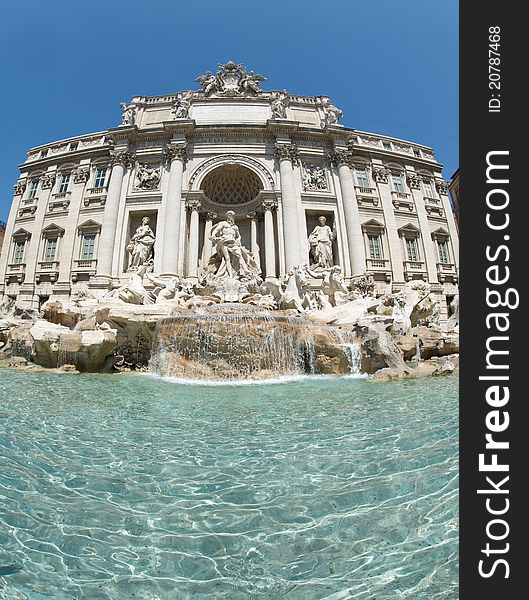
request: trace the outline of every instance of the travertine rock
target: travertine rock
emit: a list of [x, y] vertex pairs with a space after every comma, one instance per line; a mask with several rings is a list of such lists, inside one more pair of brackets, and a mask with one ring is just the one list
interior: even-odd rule
[[73, 364], [80, 371], [98, 372], [106, 360], [116, 346], [116, 330], [97, 330], [77, 332], [72, 331], [67, 327], [42, 320], [38, 320], [29, 331], [34, 347], [33, 361], [37, 364], [49, 368], [55, 368], [67, 364]]

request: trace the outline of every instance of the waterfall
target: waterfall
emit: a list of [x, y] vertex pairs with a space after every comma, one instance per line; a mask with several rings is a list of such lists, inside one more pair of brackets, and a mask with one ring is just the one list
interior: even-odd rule
[[150, 365], [150, 371], [163, 376], [191, 379], [254, 379], [273, 378], [283, 375], [296, 375], [314, 372], [314, 350], [310, 339], [308, 322], [299, 317], [277, 316], [262, 308], [240, 304], [223, 304], [202, 307], [193, 314], [162, 319], [157, 325]]
[[302, 315], [277, 314], [256, 306], [232, 303], [199, 307], [192, 313], [162, 319], [157, 323], [149, 368], [151, 372], [162, 376], [190, 380], [237, 380], [268, 379], [296, 375], [360, 373], [361, 356], [359, 345], [353, 343], [353, 334], [334, 327], [314, 323]]
[[349, 361], [350, 373], [352, 375], [357, 375], [361, 374], [361, 345], [357, 343], [350, 343], [343, 346]]

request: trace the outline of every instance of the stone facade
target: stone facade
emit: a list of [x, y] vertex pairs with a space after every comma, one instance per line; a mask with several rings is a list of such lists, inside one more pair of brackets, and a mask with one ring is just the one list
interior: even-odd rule
[[339, 265], [346, 281], [369, 271], [374, 277], [378, 295], [398, 291], [409, 281], [418, 278], [430, 283], [434, 292], [446, 296], [445, 308], [458, 291], [458, 234], [440, 165], [430, 147], [348, 128], [339, 122], [342, 113], [327, 96], [307, 97], [279, 91], [261, 91], [264, 78], [230, 61], [216, 71], [197, 78], [201, 89], [154, 97], [135, 96], [129, 104], [122, 103], [121, 124], [108, 130], [30, 148], [27, 159], [20, 167], [0, 261], [0, 293], [34, 309], [50, 298], [60, 299], [83, 291], [98, 298], [128, 282], [134, 259], [134, 243], [148, 216], [151, 270], [163, 276], [179, 276], [195, 283], [203, 273], [212, 252], [211, 230], [231, 209], [244, 247], [250, 249], [266, 281], [274, 282], [296, 266], [312, 263], [309, 236], [323, 216], [332, 232], [332, 264]]

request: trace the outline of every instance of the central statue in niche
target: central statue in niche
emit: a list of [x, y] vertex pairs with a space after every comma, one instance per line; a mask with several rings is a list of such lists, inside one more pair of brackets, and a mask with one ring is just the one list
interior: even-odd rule
[[215, 248], [215, 252], [210, 258], [205, 270], [206, 273], [211, 273], [220, 278], [226, 277], [233, 278], [244, 278], [259, 275], [261, 270], [251, 252], [242, 245], [238, 226], [235, 223], [233, 211], [227, 211], [225, 220], [214, 225], [211, 231], [210, 239]]

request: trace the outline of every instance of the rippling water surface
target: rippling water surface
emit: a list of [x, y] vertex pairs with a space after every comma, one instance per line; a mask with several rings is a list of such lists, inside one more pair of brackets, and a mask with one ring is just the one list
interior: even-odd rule
[[120, 376], [29, 373], [0, 370], [0, 599], [194, 599], [227, 598], [314, 599], [457, 598], [458, 555], [457, 536], [457, 377], [376, 384], [363, 379], [327, 378], [257, 386], [217, 386], [184, 385], [140, 375]]

